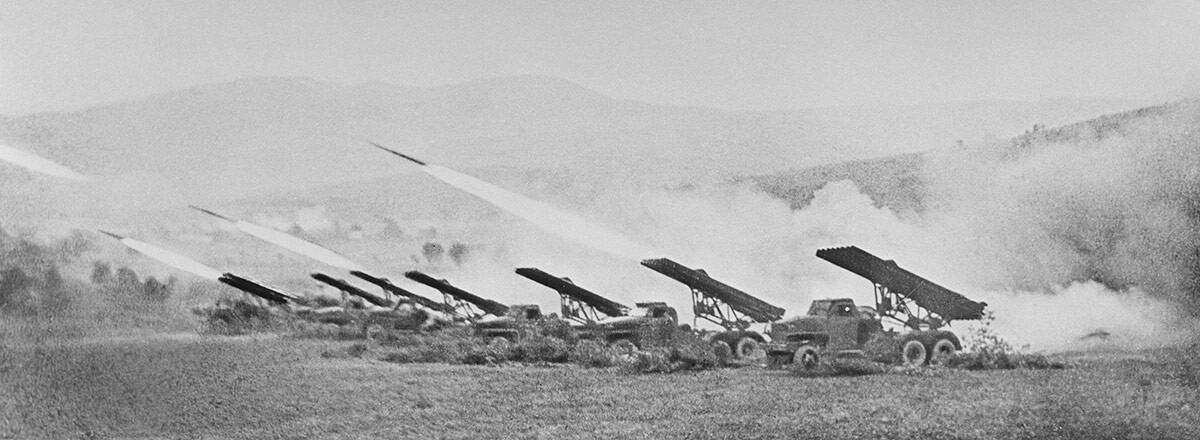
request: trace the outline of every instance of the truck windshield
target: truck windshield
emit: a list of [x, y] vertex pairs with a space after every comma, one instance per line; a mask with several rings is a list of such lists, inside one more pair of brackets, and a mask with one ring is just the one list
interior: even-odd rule
[[817, 316], [827, 316], [831, 303], [830, 301], [814, 301], [811, 305], [808, 315]]

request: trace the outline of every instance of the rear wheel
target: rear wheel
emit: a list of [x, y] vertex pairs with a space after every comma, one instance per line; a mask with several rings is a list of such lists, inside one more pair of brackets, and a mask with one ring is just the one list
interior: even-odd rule
[[737, 359], [753, 361], [761, 360], [766, 356], [766, 352], [762, 348], [760, 343], [756, 338], [749, 336], [743, 336], [735, 344], [733, 353]]
[[917, 340], [913, 339], [905, 342], [901, 348], [901, 357], [905, 366], [920, 366], [926, 362], [927, 352], [925, 345]]
[[957, 351], [955, 344], [950, 339], [940, 339], [932, 346], [928, 364], [936, 366], [943, 366], [952, 358]]
[[793, 363], [798, 368], [805, 370], [814, 370], [819, 364], [820, 360], [817, 348], [811, 345], [801, 345], [796, 351], [793, 356]]

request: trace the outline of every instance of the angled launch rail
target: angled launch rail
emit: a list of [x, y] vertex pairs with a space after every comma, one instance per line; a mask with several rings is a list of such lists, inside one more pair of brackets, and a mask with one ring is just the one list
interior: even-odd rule
[[435, 301], [407, 290], [395, 285], [385, 278], [376, 277], [360, 271], [350, 271], [352, 275], [378, 286], [388, 292], [411, 301], [419, 305], [428, 309], [452, 315], [457, 315], [456, 310], [452, 307], [446, 304]]
[[391, 307], [391, 305], [386, 299], [378, 297], [357, 287], [349, 284], [343, 280], [334, 278], [321, 273], [312, 273], [310, 276], [315, 279], [338, 289], [351, 295], [359, 297], [370, 303], [380, 307]]
[[505, 316], [508, 310], [507, 306], [497, 302], [477, 296], [450, 284], [444, 280], [439, 280], [421, 272], [413, 270], [405, 273], [405, 277], [435, 289], [443, 293], [445, 304], [459, 311], [466, 316], [480, 316], [471, 309], [472, 305], [485, 313], [497, 316]]
[[296, 298], [276, 288], [270, 287], [258, 282], [230, 273], [224, 273], [218, 279], [220, 282], [242, 291], [266, 300], [276, 304], [282, 305], [294, 300]]
[[876, 306], [880, 315], [891, 318], [911, 328], [918, 329], [922, 327], [940, 327], [938, 320], [947, 323], [954, 320], [973, 320], [982, 318], [986, 303], [973, 301], [960, 294], [945, 288], [900, 267], [893, 260], [884, 260], [854, 246], [817, 250], [816, 256], [863, 277], [875, 284]]
[[710, 277], [702, 270], [689, 268], [666, 258], [642, 260], [642, 265], [684, 284], [691, 288], [693, 299], [693, 310], [696, 317], [705, 319], [722, 326], [728, 330], [745, 330], [752, 322], [767, 323], [781, 319], [786, 310], [770, 304]]
[[628, 307], [594, 293], [576, 285], [567, 278], [560, 278], [535, 268], [517, 268], [516, 273], [558, 292], [561, 299], [561, 309], [563, 316], [574, 321], [582, 323], [595, 322], [601, 319], [600, 313], [611, 317], [624, 316], [630, 311]]

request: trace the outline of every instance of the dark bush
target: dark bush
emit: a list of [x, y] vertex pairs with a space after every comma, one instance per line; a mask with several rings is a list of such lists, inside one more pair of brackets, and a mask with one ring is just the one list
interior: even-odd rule
[[568, 354], [568, 362], [588, 367], [597, 368], [613, 367], [619, 365], [620, 359], [616, 352], [607, 346], [594, 340], [581, 340], [573, 347]]

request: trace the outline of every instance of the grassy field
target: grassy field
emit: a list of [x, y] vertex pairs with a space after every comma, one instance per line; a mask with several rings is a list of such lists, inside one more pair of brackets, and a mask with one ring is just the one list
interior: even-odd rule
[[356, 358], [326, 358], [320, 353], [347, 348], [352, 343], [261, 337], [223, 337], [181, 334], [151, 337], [115, 338], [0, 345], [0, 438], [757, 438], [1200, 438], [1200, 364], [1186, 348], [1070, 355], [1077, 367], [1065, 370], [966, 371], [928, 370], [909, 375], [889, 374], [854, 377], [800, 377], [789, 372], [750, 367], [689, 373], [633, 375], [614, 369], [589, 369], [576, 366], [461, 366], [430, 364], [395, 364]]

